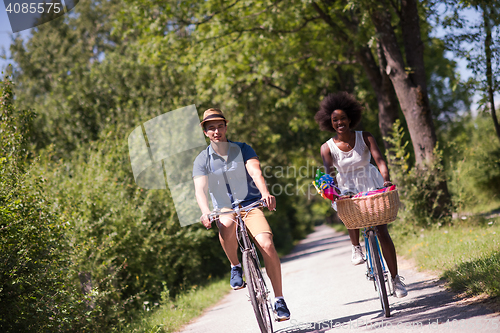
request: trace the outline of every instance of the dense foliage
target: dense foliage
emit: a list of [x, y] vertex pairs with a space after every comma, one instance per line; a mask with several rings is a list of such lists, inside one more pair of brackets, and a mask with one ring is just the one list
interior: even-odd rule
[[455, 122], [448, 132], [443, 136], [443, 140], [448, 143], [445, 152], [450, 178], [450, 187], [454, 195], [456, 204], [459, 211], [471, 211], [475, 213], [496, 209], [496, 205], [500, 199], [500, 143], [495, 138], [495, 130], [492, 124], [491, 117], [485, 112], [480, 112], [475, 119], [466, 114], [459, 122]]
[[399, 218], [412, 226], [426, 227], [434, 224], [447, 216], [442, 212], [449, 211], [452, 207], [443, 207], [440, 201], [443, 191], [439, 189], [439, 185], [446, 176], [443, 169], [442, 152], [439, 148], [435, 148], [435, 155], [438, 158], [431, 164], [427, 164], [423, 167], [418, 168], [410, 165], [410, 155], [407, 150], [408, 142], [405, 138], [404, 130], [398, 119], [394, 124], [391, 137], [386, 138], [392, 145], [386, 155], [390, 167], [392, 171], [392, 177], [399, 187], [399, 191], [403, 206]]
[[144, 302], [159, 302], [162, 291], [174, 298], [179, 292], [195, 284], [205, 283], [209, 277], [225, 273], [224, 256], [214, 231], [208, 232], [200, 225], [180, 228], [171, 199], [165, 191], [156, 190], [145, 191], [135, 186], [128, 159], [126, 143], [110, 129], [101, 140], [77, 149], [71, 158], [53, 162], [50, 150], [46, 150], [35, 173], [43, 174], [50, 186], [46, 188], [47, 195], [53, 198], [60, 216], [73, 227], [67, 235], [69, 245], [74, 249], [72, 263], [80, 274], [90, 273], [93, 302], [100, 307], [97, 319], [102, 327], [109, 327], [129, 318], [128, 310], [141, 307]]
[[26, 162], [27, 152], [24, 148], [26, 141], [26, 126], [33, 115], [31, 111], [17, 111], [13, 106], [14, 98], [12, 83], [8, 80], [0, 81], [0, 168], [0, 266], [0, 327], [3, 332], [32, 332], [66, 330], [78, 328], [85, 313], [84, 297], [76, 289], [76, 284], [68, 283], [71, 272], [71, 265], [66, 255], [69, 248], [65, 239], [68, 228], [67, 224], [51, 211], [51, 203], [42, 190], [47, 186], [43, 177], [33, 177], [29, 166]]
[[[127, 137], [134, 128], [155, 116], [194, 103], [200, 112], [211, 106], [223, 108], [229, 119], [229, 139], [247, 142], [257, 151], [271, 192], [277, 196], [278, 210], [268, 216], [279, 252], [284, 252], [332, 212], [328, 202], [318, 197], [309, 182], [322, 164], [318, 149], [330, 136], [319, 131], [313, 117], [320, 101], [327, 93], [344, 90], [355, 94], [365, 107], [361, 128], [372, 132], [383, 150], [384, 144], [380, 129], [377, 97], [356, 55], [363, 46], [376, 56], [375, 30], [367, 17], [355, 11], [344, 11], [341, 1], [333, 1], [329, 11], [343, 17], [337, 32], [307, 2], [295, 1], [270, 7], [266, 0], [229, 8], [220, 2], [80, 1], [73, 14], [34, 28], [29, 39], [17, 38], [11, 49], [15, 64], [16, 100], [9, 80], [2, 82], [0, 201], [1, 270], [0, 325], [8, 331], [113, 331], [132, 319], [143, 304], [164, 301], [226, 272], [228, 264], [214, 230], [208, 231], [197, 225], [181, 228], [168, 191], [139, 189], [135, 184], [128, 156]], [[446, 47], [440, 39], [431, 37], [432, 27], [426, 20], [427, 10], [419, 6], [430, 102], [442, 151], [434, 154], [444, 158], [424, 170], [415, 169], [415, 152], [408, 147], [408, 127], [403, 116], [393, 133], [390, 159], [392, 176], [400, 187], [405, 206], [404, 217], [420, 227], [438, 222], [440, 217], [439, 192], [434, 191], [447, 175], [457, 207], [465, 210], [474, 205], [476, 198], [499, 196], [489, 184], [499, 183], [498, 147], [488, 143], [488, 121], [481, 115], [475, 120], [458, 114], [469, 107], [471, 92], [456, 73], [456, 63], [445, 58]], [[344, 18], [355, 12], [359, 19], [354, 30]], [[38, 114], [22, 111], [32, 109]]]
[[[469, 79], [469, 83], [477, 90], [481, 92], [479, 104], [488, 112], [490, 112], [497, 137], [500, 141], [500, 127], [497, 114], [495, 99], [495, 94], [498, 90], [500, 81], [497, 79], [500, 74], [500, 17], [498, 9], [491, 1], [485, 0], [444, 0], [447, 10], [445, 15], [435, 18], [442, 23], [447, 33], [445, 40], [448, 48], [458, 56], [467, 61], [467, 67], [472, 70], [474, 76]], [[465, 15], [466, 11], [474, 13], [479, 17], [472, 19]]]

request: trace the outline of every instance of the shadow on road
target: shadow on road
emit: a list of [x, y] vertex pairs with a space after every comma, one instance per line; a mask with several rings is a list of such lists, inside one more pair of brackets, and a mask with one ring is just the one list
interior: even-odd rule
[[[426, 289], [430, 289], [436, 287], [437, 283], [435, 280], [424, 280], [426, 281], [422, 281], [415, 283], [408, 284], [406, 285], [409, 292], [410, 293], [417, 291], [421, 291]], [[373, 288], [375, 297], [363, 299], [351, 302], [345, 303], [344, 302], [345, 305], [358, 304], [375, 300], [378, 300], [378, 296], [375, 289], [374, 290]], [[393, 301], [398, 299], [393, 297], [395, 296], [389, 296], [389, 301], [390, 303], [395, 302]], [[400, 299], [403, 301], [406, 299]]]
[[[459, 302], [460, 299], [454, 294], [444, 290], [440, 291], [421, 295], [413, 298], [407, 302], [402, 302], [397, 304], [391, 305], [393, 316], [390, 320], [397, 321], [404, 321], [405, 317], [411, 317], [412, 322], [421, 322], [425, 325], [436, 323], [441, 324], [447, 321], [460, 320], [472, 318], [490, 313], [492, 311], [480, 306], [465, 306]], [[409, 293], [413, 290], [423, 290], [437, 287], [439, 283], [435, 281], [423, 281], [409, 286]]]
[[281, 258], [281, 262], [283, 263], [301, 258], [322, 252], [334, 249], [342, 245], [341, 243], [345, 242], [349, 242], [349, 238], [347, 235], [343, 235], [339, 234], [332, 237], [330, 227], [326, 226], [320, 226], [320, 231], [316, 237], [310, 238], [304, 240], [294, 247], [293, 251], [289, 254]]
[[[407, 285], [409, 293], [420, 294], [411, 298], [398, 299], [392, 296], [390, 297], [391, 311], [391, 317], [385, 319], [380, 309], [368, 312], [362, 312], [344, 317], [327, 319], [314, 322], [304, 322], [290, 321], [290, 326], [275, 332], [276, 333], [319, 333], [341, 328], [346, 330], [359, 329], [366, 329], [373, 330], [404, 327], [426, 329], [442, 327], [459, 327], [463, 324], [471, 325], [471, 321], [463, 322], [464, 319], [470, 319], [490, 313], [488, 309], [478, 306], [465, 306], [460, 303], [456, 295], [440, 288], [440, 280], [428, 279]], [[377, 300], [379, 297], [371, 297], [353, 302], [345, 303], [344, 306]], [[315, 247], [310, 245], [309, 250]], [[317, 244], [327, 244], [321, 242]]]

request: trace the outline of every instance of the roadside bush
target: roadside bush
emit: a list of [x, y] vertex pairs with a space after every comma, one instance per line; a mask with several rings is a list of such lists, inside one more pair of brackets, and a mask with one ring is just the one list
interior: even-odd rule
[[0, 332], [30, 332], [78, 330], [82, 323], [82, 316], [85, 312], [84, 300], [72, 286], [67, 283], [69, 263], [65, 255], [67, 245], [64, 233], [66, 227], [50, 209], [50, 203], [43, 193], [43, 179], [30, 177], [30, 167], [25, 160], [27, 152], [23, 149], [27, 125], [34, 115], [28, 111], [20, 112], [13, 107], [14, 96], [11, 82], [5, 78], [0, 84], [0, 269]]
[[447, 158], [447, 162], [450, 166], [450, 189], [454, 196], [459, 211], [477, 213], [500, 207], [500, 143], [496, 136], [490, 116], [484, 113], [479, 113], [475, 119], [468, 115], [457, 121], [447, 134], [445, 138], [449, 143]]
[[220, 276], [228, 271], [228, 264], [220, 244], [215, 230], [208, 231], [199, 224], [183, 227], [179, 224], [172, 200], [167, 190], [145, 190], [138, 188], [135, 184], [128, 156], [128, 147], [124, 129], [108, 128], [100, 140], [77, 148], [68, 160], [55, 159], [52, 150], [48, 149], [42, 154], [36, 172], [46, 178], [46, 191], [54, 202], [53, 208], [71, 227], [67, 228], [66, 235], [72, 248], [71, 259], [75, 267], [74, 283], [85, 283], [92, 297], [92, 307], [99, 310], [92, 324], [92, 330], [113, 331], [118, 326], [130, 321], [135, 316], [135, 310], [143, 308], [145, 302], [152, 304], [160, 302], [162, 292], [167, 292], [171, 298], [194, 285], [204, 284], [211, 277]]
[[442, 161], [443, 157], [443, 152], [436, 147], [434, 151], [436, 158], [433, 163], [424, 167], [410, 167], [410, 153], [407, 151], [408, 141], [404, 140], [404, 131], [399, 120], [393, 124], [392, 136], [385, 138], [392, 146], [386, 153], [386, 157], [388, 161], [393, 181], [398, 187], [401, 202], [403, 206], [398, 216], [405, 221], [405, 224], [411, 223], [415, 226], [428, 226], [441, 223], [447, 217], [451, 207], [447, 207], [442, 204], [442, 197], [446, 195], [445, 190], [441, 187], [446, 177]]

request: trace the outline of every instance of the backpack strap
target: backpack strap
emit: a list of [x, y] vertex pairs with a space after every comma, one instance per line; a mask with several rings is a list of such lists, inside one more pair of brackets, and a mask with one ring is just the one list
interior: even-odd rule
[[[223, 169], [222, 172], [222, 174], [224, 178], [225, 184], [226, 184], [227, 194], [231, 202], [232, 206], [232, 208], [235, 208], [236, 205], [234, 199], [228, 180], [226, 173]], [[209, 172], [210, 173], [214, 173], [214, 171], [211, 167], [209, 150], [210, 146], [210, 144], [207, 148], [206, 152], [207, 154], [207, 169]]]

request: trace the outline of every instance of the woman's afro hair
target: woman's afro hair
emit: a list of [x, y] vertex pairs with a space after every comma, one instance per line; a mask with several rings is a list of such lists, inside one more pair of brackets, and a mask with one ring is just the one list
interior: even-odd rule
[[335, 110], [343, 110], [351, 121], [349, 128], [353, 128], [357, 126], [361, 120], [361, 113], [363, 108], [359, 102], [350, 94], [346, 92], [340, 92], [333, 94], [329, 94], [324, 98], [320, 104], [320, 108], [315, 117], [316, 122], [319, 124], [320, 129], [324, 131], [335, 132], [335, 131], [332, 125], [331, 116]]

